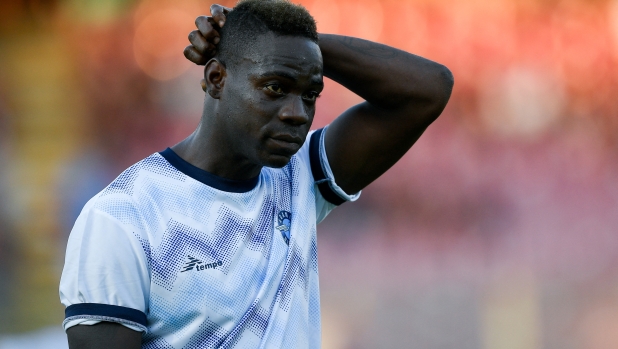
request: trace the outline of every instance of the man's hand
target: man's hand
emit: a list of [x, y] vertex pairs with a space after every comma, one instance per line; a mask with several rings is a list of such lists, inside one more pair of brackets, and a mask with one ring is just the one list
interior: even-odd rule
[[204, 65], [216, 54], [217, 46], [220, 40], [219, 30], [224, 26], [227, 15], [231, 9], [214, 3], [210, 8], [211, 13], [211, 17], [203, 16], [197, 17], [195, 22], [197, 29], [191, 32], [188, 37], [191, 44], [184, 49], [184, 54], [187, 59], [196, 64], [200, 65]]

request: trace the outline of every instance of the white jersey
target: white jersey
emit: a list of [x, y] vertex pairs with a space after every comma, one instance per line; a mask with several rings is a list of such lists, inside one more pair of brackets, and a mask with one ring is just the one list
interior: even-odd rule
[[359, 195], [348, 196], [336, 185], [326, 157], [322, 129], [309, 134], [304, 145], [284, 168], [263, 168], [259, 176], [248, 181], [235, 181], [218, 177], [189, 164], [169, 149], [152, 155], [132, 166], [86, 204], [75, 224], [70, 236], [60, 286], [60, 300], [66, 307], [65, 329], [78, 324], [88, 325], [103, 321], [116, 322], [143, 333], [142, 348], [320, 348], [320, 312], [316, 236], [316, 225], [337, 205], [347, 200], [355, 200]]

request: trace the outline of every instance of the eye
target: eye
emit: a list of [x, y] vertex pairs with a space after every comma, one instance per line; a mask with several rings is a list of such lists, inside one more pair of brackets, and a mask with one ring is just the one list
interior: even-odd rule
[[310, 102], [315, 102], [318, 97], [319, 99], [320, 94], [314, 90], [303, 95], [303, 99]]
[[280, 95], [284, 94], [284, 92], [281, 86], [276, 84], [270, 84], [272, 85], [267, 85], [266, 88], [268, 91], [278, 95]]

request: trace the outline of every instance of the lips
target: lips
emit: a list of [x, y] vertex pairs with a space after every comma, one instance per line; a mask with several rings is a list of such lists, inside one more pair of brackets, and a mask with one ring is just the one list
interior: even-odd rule
[[270, 137], [270, 138], [275, 140], [280, 141], [291, 143], [301, 144], [303, 143], [303, 139], [301, 137], [289, 135], [290, 134], [280, 134]]
[[284, 153], [291, 155], [295, 153], [299, 150], [303, 143], [302, 138], [293, 136], [292, 135], [282, 134], [283, 135], [278, 135], [268, 138], [269, 142], [274, 148], [275, 152], [279, 152]]

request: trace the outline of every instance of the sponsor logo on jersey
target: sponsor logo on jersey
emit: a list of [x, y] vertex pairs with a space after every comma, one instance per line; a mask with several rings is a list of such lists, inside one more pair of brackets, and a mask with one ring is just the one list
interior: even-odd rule
[[189, 261], [184, 264], [182, 272], [183, 272], [195, 269], [197, 271], [212, 269], [218, 267], [222, 265], [222, 262], [220, 261], [209, 263], [204, 264], [202, 261], [189, 255], [188, 257]]
[[276, 227], [281, 233], [285, 242], [285, 243], [289, 245], [290, 236], [291, 218], [291, 213], [287, 211], [279, 211], [277, 219], [278, 223]]

